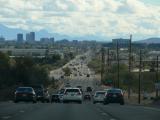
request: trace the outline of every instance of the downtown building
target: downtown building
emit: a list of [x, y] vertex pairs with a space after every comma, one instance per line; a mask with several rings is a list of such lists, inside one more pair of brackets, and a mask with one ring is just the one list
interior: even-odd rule
[[30, 43], [34, 43], [35, 41], [35, 32], [29, 32], [31, 33], [27, 33], [26, 36], [26, 42]]

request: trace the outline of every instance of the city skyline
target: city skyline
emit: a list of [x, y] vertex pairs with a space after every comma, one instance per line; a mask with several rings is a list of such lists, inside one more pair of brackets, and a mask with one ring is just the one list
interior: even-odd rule
[[139, 40], [151, 37], [160, 37], [160, 30], [158, 27], [160, 24], [159, 20], [160, 18], [160, 1], [158, 0], [124, 0], [44, 0], [38, 0], [34, 1], [28, 0], [1, 0], [0, 5], [1, 9], [0, 10], [1, 15], [0, 18], [0, 24], [12, 29], [12, 28], [24, 30], [28, 32], [33, 31], [37, 32], [41, 30], [45, 30], [50, 34], [57, 34], [61, 35], [66, 36], [66, 39], [71, 38], [76, 39], [85, 39], [102, 40], [100, 41], [109, 40], [119, 37], [125, 38], [132, 34], [133, 34], [134, 38], [133, 40]]

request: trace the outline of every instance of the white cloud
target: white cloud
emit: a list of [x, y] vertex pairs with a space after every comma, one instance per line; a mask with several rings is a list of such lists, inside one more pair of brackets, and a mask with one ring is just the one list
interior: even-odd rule
[[132, 33], [136, 36], [140, 36], [140, 35], [144, 36], [151, 35], [160, 36], [160, 27], [159, 29], [160, 23], [160, 7], [149, 4], [145, 4], [139, 0], [0, 0], [0, 23], [14, 27], [17, 27], [30, 30], [30, 29], [34, 30], [45, 29], [50, 31], [48, 32], [55, 32], [72, 36], [96, 35], [101, 35], [107, 37], [112, 37], [119, 36]]

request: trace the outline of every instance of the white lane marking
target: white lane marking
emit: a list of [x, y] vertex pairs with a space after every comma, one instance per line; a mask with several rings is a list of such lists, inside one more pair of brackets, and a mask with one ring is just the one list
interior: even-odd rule
[[24, 111], [22, 110], [19, 111], [20, 113], [24, 113]]
[[103, 112], [104, 113], [100, 113], [105, 116], [107, 115], [107, 114]]
[[4, 119], [8, 119], [12, 117], [10, 116], [4, 116], [0, 118]]

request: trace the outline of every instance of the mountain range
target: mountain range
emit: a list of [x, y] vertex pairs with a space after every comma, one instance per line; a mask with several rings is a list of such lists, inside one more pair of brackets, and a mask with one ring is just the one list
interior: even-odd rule
[[152, 44], [160, 44], [160, 38], [159, 38], [153, 37], [155, 38], [150, 38], [142, 40], [136, 41], [136, 43], [141, 43], [150, 44], [154, 43]]
[[[80, 36], [76, 36], [72, 37], [70, 36], [57, 33], [50, 33], [47, 31], [43, 29], [42, 30], [36, 31], [35, 34], [36, 40], [40, 40], [40, 38], [45, 37], [54, 37], [56, 41], [57, 40], [67, 39], [70, 40], [94, 40], [101, 41], [105, 42], [104, 41], [108, 42], [113, 38], [107, 38], [103, 36], [97, 35], [92, 35]], [[17, 38], [17, 33], [22, 33], [25, 40], [26, 33], [32, 32], [30, 31], [25, 30], [18, 28], [10, 28], [4, 25], [0, 24], [0, 36], [2, 36], [6, 38], [6, 40], [16, 40]], [[144, 43], [148, 44], [153, 43], [160, 43], [160, 38], [156, 38], [156, 37], [154, 38], [147, 38], [149, 39], [135, 41], [135, 43]]]

